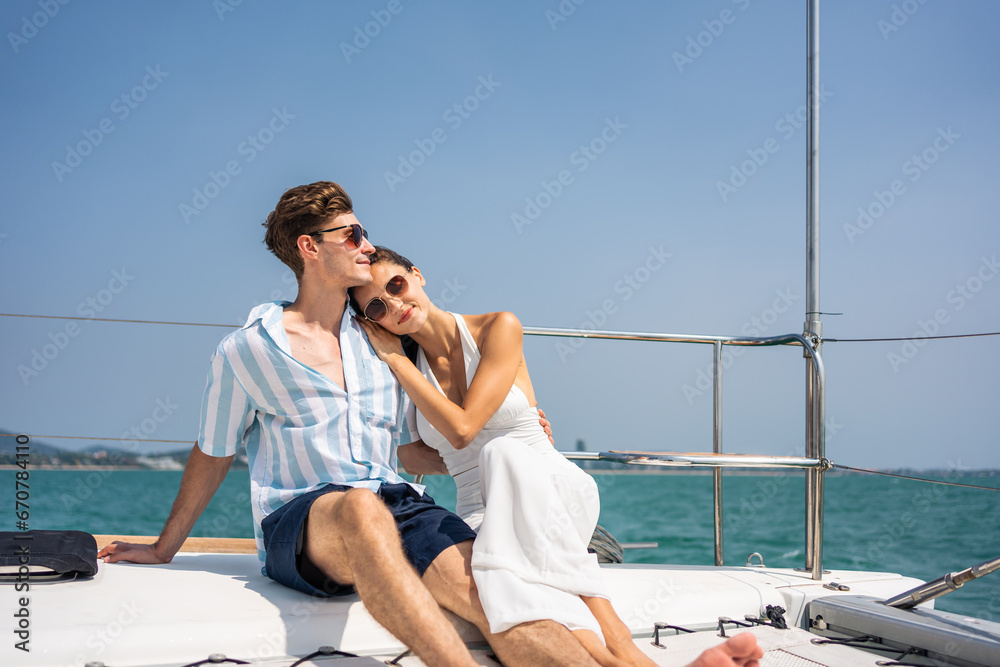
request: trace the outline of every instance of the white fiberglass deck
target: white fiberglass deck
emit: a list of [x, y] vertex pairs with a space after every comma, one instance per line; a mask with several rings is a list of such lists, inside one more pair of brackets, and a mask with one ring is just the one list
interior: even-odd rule
[[[405, 647], [376, 623], [356, 597], [318, 600], [283, 587], [260, 575], [255, 555], [181, 553], [167, 565], [103, 564], [92, 580], [53, 584], [31, 584], [30, 654], [15, 650], [9, 641], [0, 648], [0, 665], [81, 665], [93, 660], [117, 667], [133, 665], [181, 665], [205, 659], [214, 652], [255, 663], [280, 656], [304, 656], [324, 645], [363, 655], [394, 656]], [[806, 573], [783, 569], [642, 565], [609, 565], [602, 568], [615, 608], [637, 636], [650, 637], [654, 622], [660, 621], [696, 629], [715, 626], [720, 615], [742, 620], [745, 614], [758, 615], [768, 604], [784, 606], [789, 626], [801, 626], [804, 605], [809, 599], [837, 594], [810, 579]], [[889, 573], [834, 571], [824, 579], [850, 586], [850, 593], [884, 598], [912, 587], [920, 582]], [[473, 626], [455, 618], [462, 637], [472, 644], [481, 643], [481, 636]], [[651, 649], [659, 664], [675, 664], [672, 651]], [[701, 640], [670, 636], [673, 643], [713, 642], [711, 633], [697, 633]]]

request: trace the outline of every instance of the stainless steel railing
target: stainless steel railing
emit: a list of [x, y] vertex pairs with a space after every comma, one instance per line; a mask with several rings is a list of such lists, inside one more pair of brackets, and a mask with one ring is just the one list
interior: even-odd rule
[[[825, 457], [825, 369], [818, 349], [820, 341], [815, 337], [797, 334], [760, 338], [628, 332], [535, 327], [524, 327], [525, 335], [703, 344], [711, 344], [713, 348], [713, 450], [712, 454], [633, 452], [563, 452], [569, 459], [606, 461], [645, 466], [697, 466], [713, 468], [715, 565], [723, 565], [722, 469], [726, 467], [797, 468], [806, 470], [806, 506], [805, 568], [815, 580], [822, 580], [822, 563], [824, 472], [830, 466]], [[806, 440], [804, 458], [734, 455], [722, 455], [722, 349], [723, 345], [754, 346], [796, 345], [802, 347], [809, 362], [806, 392]]]

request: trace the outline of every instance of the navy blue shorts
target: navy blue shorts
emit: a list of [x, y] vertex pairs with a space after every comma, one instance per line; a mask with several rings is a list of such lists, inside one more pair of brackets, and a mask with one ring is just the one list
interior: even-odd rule
[[[353, 594], [354, 587], [331, 580], [305, 555], [304, 548], [306, 520], [313, 502], [325, 493], [347, 491], [354, 487], [334, 484], [329, 485], [302, 495], [265, 517], [261, 524], [265, 549], [265, 572], [269, 577], [282, 584], [308, 594], [323, 597]], [[450, 546], [476, 537], [476, 533], [457, 515], [437, 505], [430, 496], [420, 494], [408, 484], [383, 484], [377, 492], [395, 519], [406, 557], [421, 576], [439, 554]]]

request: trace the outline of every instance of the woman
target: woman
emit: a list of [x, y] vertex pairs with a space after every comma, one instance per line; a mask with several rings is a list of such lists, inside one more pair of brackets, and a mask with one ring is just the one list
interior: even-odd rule
[[[424, 277], [409, 259], [378, 245], [370, 260], [373, 284], [352, 289], [352, 302], [375, 350], [394, 373], [419, 411], [416, 423], [422, 441], [439, 452], [458, 485], [458, 514], [479, 532], [474, 545], [472, 569], [492, 633], [501, 632], [523, 622], [550, 618], [567, 626], [601, 665], [654, 665], [632, 642], [629, 630], [616, 615], [603, 590], [597, 558], [585, 551], [599, 516], [598, 492], [593, 479], [553, 449], [540, 424], [534, 394], [522, 351], [522, 328], [514, 314], [503, 312], [463, 316], [437, 309], [423, 290]], [[408, 335], [419, 345], [415, 363], [404, 353], [399, 336]]]

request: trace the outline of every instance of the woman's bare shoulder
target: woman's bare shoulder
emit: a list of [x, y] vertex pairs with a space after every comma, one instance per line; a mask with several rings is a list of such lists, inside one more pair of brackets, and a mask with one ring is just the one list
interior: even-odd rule
[[509, 336], [519, 335], [523, 333], [522, 326], [519, 319], [513, 313], [505, 311], [500, 311], [475, 315], [462, 315], [473, 337], [480, 346], [488, 339], [496, 336], [505, 338]]

